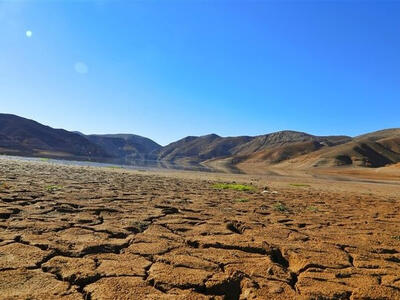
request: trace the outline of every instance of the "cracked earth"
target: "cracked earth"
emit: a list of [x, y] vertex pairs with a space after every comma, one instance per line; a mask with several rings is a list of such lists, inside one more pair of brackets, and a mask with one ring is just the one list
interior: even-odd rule
[[213, 187], [217, 179], [207, 173], [191, 176], [139, 171], [55, 165], [47, 163], [0, 160], [0, 299], [7, 299], [400, 299], [400, 209], [399, 186], [374, 183], [344, 183], [332, 181], [301, 186], [272, 182], [266, 185], [262, 180], [236, 176], [229, 180], [250, 180], [255, 187], [253, 191], [220, 190]]

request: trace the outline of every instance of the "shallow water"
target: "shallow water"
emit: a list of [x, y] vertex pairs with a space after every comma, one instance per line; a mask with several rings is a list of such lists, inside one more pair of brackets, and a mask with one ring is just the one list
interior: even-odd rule
[[84, 161], [70, 160], [48, 158], [34, 157], [17, 156], [5, 155], [0, 155], [0, 159], [11, 160], [24, 161], [45, 162], [55, 164], [67, 165], [84, 166], [98, 167], [119, 168], [125, 169], [144, 170], [152, 170], [169, 169], [182, 170], [201, 171], [212, 172], [213, 170], [204, 166], [200, 165], [179, 165], [174, 163], [161, 161], [151, 160], [133, 160], [126, 164], [116, 161], [115, 163], [107, 162]]

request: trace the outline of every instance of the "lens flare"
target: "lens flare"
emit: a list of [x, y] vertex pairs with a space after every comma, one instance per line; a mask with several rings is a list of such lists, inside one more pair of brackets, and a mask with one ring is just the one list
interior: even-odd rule
[[82, 74], [87, 74], [89, 70], [88, 71], [88, 66], [84, 63], [82, 62], [78, 62], [74, 64], [74, 68], [77, 73]]

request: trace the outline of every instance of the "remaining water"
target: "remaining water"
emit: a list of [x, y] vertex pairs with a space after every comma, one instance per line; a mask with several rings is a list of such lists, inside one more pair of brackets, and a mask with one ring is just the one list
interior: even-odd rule
[[181, 170], [204, 171], [210, 172], [214, 170], [211, 169], [200, 165], [185, 165], [185, 166], [168, 162], [159, 161], [153, 160], [133, 160], [128, 163], [130, 164], [112, 163], [107, 163], [88, 161], [78, 161], [74, 160], [54, 159], [50, 158], [30, 157], [16, 156], [4, 155], [0, 155], [0, 159], [10, 160], [25, 161], [44, 162], [54, 164], [84, 166], [100, 167], [117, 168], [130, 169], [139, 170], [146, 169], [144, 170], [170, 169]]

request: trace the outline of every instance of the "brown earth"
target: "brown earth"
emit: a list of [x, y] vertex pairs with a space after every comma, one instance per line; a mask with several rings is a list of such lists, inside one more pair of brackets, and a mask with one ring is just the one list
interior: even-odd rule
[[[55, 165], [44, 162], [25, 162], [0, 159], [0, 299], [7, 299], [400, 299], [400, 181], [352, 179], [325, 174], [321, 176], [303, 175], [272, 176], [162, 171], [132, 171], [113, 169]], [[213, 183], [234, 181], [254, 185], [253, 191], [220, 190], [213, 187]]]

